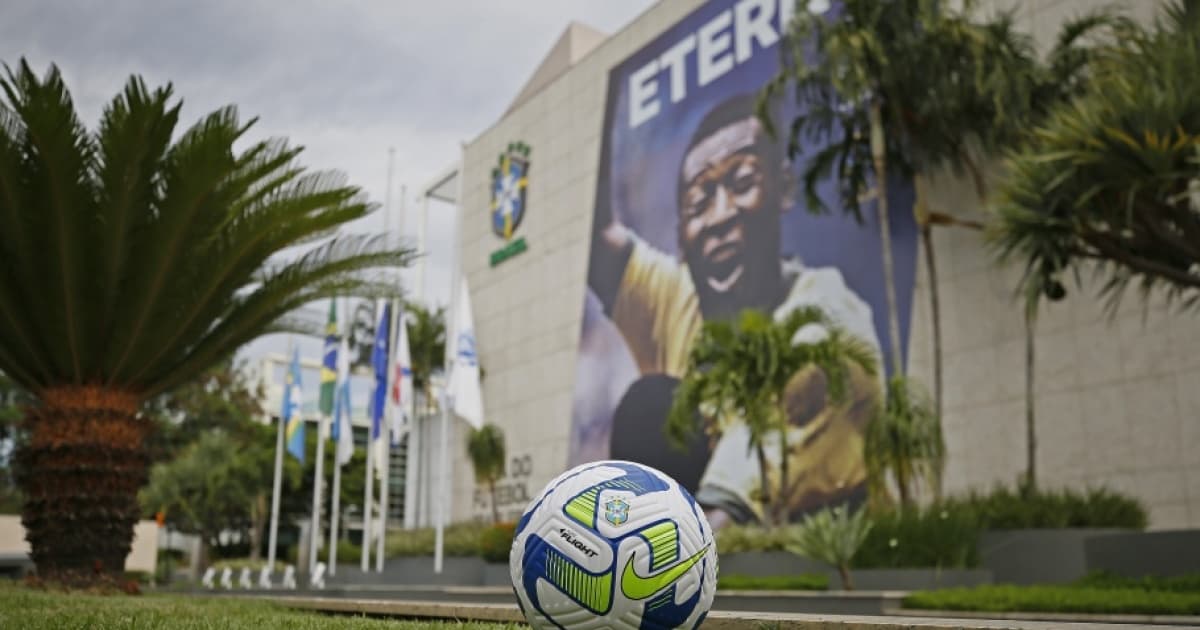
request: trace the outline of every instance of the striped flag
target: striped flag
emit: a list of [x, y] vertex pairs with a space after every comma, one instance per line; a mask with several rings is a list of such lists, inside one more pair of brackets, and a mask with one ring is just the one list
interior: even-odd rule
[[321, 413], [326, 416], [332, 415], [334, 408], [335, 389], [337, 384], [338, 342], [336, 305], [335, 301], [331, 299], [320, 376], [320, 389], [319, 408]]
[[300, 414], [302, 400], [301, 377], [298, 348], [294, 349], [292, 361], [285, 378], [281, 415], [281, 421], [285, 422], [285, 432], [288, 452], [303, 463], [305, 458], [305, 424]]
[[392, 444], [398, 446], [402, 432], [411, 419], [411, 411], [413, 403], [413, 377], [406, 323], [406, 313], [402, 311], [399, 316], [397, 324], [399, 328], [397, 339], [396, 360], [394, 368], [395, 372], [392, 387], [392, 402], [395, 408], [392, 418]]

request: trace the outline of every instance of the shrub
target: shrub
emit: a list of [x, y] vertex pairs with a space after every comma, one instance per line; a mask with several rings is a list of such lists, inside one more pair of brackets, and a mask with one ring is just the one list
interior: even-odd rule
[[[219, 572], [228, 567], [234, 572], [236, 580], [237, 574], [244, 568], [250, 568], [252, 572], [258, 573], [267, 563], [265, 559], [259, 560], [251, 560], [248, 558], [229, 558], [217, 560], [211, 563], [211, 566]], [[276, 560], [275, 567], [275, 571], [282, 572], [285, 570], [286, 562], [280, 560]]]
[[979, 565], [977, 546], [979, 529], [975, 514], [968, 506], [947, 504], [924, 508], [908, 508], [872, 513], [871, 518], [874, 525], [852, 563], [855, 568], [973, 568]]
[[1104, 588], [1139, 589], [1147, 591], [1169, 592], [1200, 593], [1200, 574], [1195, 573], [1186, 575], [1169, 577], [1147, 576], [1136, 578], [1125, 577], [1102, 571], [1095, 571], [1076, 581], [1075, 585], [1085, 587]]
[[853, 589], [849, 566], [872, 527], [872, 523], [867, 517], [865, 508], [851, 512], [846, 505], [823, 509], [805, 518], [803, 523], [787, 528], [790, 536], [787, 549], [795, 554], [817, 560], [836, 568], [841, 576], [843, 588], [848, 590]]
[[1147, 523], [1147, 512], [1137, 499], [1103, 488], [1090, 489], [1083, 493], [1065, 489], [1056, 490], [1040, 489], [1018, 492], [997, 485], [989, 494], [970, 493], [967, 497], [957, 500], [976, 512], [982, 529], [999, 529], [1100, 527], [1143, 529]]
[[788, 543], [788, 532], [782, 528], [770, 529], [754, 526], [728, 525], [716, 532], [716, 541], [719, 555], [744, 552], [775, 551], [785, 551]]
[[970, 588], [957, 588], [914, 593], [904, 598], [902, 607], [930, 610], [948, 610], [994, 612], [1050, 612], [1124, 614], [1159, 614], [1192, 615], [1200, 614], [1200, 593], [1189, 593], [1067, 586], [1033, 586], [987, 585]]
[[[422, 528], [410, 530], [389, 529], [385, 543], [385, 554], [387, 558], [406, 556], [425, 556], [434, 554], [435, 540], [435, 528]], [[476, 556], [480, 554], [480, 546], [481, 534], [489, 525], [472, 523], [462, 523], [445, 526], [443, 552], [446, 556]]]
[[740, 575], [722, 575], [718, 577], [718, 588], [733, 590], [827, 590], [829, 586], [829, 576], [822, 574], [806, 573], [794, 575], [760, 577]]
[[502, 562], [507, 563], [508, 561], [515, 533], [516, 523], [500, 523], [483, 530], [480, 539], [480, 555], [488, 562], [498, 563]]
[[138, 585], [147, 586], [152, 584], [152, 576], [150, 572], [144, 571], [135, 571], [127, 570], [123, 572], [123, 580], [137, 583]]
[[[351, 541], [343, 539], [338, 541], [337, 546], [337, 560], [338, 564], [355, 564], [360, 562], [361, 556], [361, 547], [352, 543]], [[318, 559], [328, 565], [329, 561], [329, 548], [326, 546], [318, 552]]]

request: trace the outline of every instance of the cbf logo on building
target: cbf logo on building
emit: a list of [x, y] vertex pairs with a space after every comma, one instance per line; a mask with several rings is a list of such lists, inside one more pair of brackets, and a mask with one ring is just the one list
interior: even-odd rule
[[491, 219], [493, 233], [507, 241], [507, 245], [491, 254], [490, 263], [494, 266], [515, 255], [525, 251], [526, 245], [524, 238], [513, 239], [513, 235], [525, 216], [527, 205], [527, 193], [530, 164], [530, 147], [522, 142], [514, 142], [499, 156], [499, 164], [492, 172]]

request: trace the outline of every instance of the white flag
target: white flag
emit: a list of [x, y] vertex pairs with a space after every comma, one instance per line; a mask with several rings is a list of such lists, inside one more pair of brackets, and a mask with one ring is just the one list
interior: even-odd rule
[[469, 293], [465, 276], [460, 282], [460, 294], [456, 308], [453, 343], [454, 359], [450, 376], [449, 390], [453, 398], [453, 411], [477, 429], [483, 426], [483, 409], [479, 368]]
[[401, 311], [398, 320], [398, 334], [391, 399], [394, 407], [391, 419], [392, 426], [391, 433], [392, 445], [399, 445], [402, 434], [412, 419], [413, 397], [413, 378], [406, 322], [406, 313]]
[[354, 445], [352, 428], [350, 418], [351, 405], [349, 400], [350, 384], [350, 352], [347, 340], [343, 337], [338, 351], [337, 368], [337, 386], [335, 392], [335, 411], [332, 432], [336, 445], [336, 464], [341, 466], [349, 462], [354, 452]]

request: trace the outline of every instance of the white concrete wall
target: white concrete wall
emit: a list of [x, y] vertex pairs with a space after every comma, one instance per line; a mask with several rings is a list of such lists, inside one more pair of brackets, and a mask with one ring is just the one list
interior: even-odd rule
[[[153, 573], [156, 566], [158, 543], [158, 527], [155, 521], [144, 520], [136, 523], [131, 551], [126, 560], [125, 567], [127, 571], [143, 571]], [[0, 554], [29, 553], [31, 548], [25, 538], [25, 530], [18, 515], [0, 515]]]
[[[488, 419], [505, 429], [511, 457], [529, 456], [529, 475], [501, 483], [534, 495], [566, 466], [572, 395], [608, 70], [701, 3], [695, 0], [664, 0], [608, 40], [575, 67], [467, 146], [464, 170], [462, 267], [471, 285], [480, 360], [487, 372], [483, 390]], [[1200, 525], [1200, 316], [1171, 314], [1156, 301], [1143, 317], [1134, 295], [1111, 321], [1096, 301], [1074, 290], [1067, 302], [1047, 307], [1038, 326], [1037, 401], [1040, 476], [1045, 485], [1105, 484], [1146, 500], [1154, 528]], [[996, 482], [1012, 484], [1024, 464], [1023, 323], [1012, 293], [1018, 271], [995, 268], [975, 232], [939, 229], [934, 241], [940, 264], [944, 337], [946, 428], [949, 455], [947, 491], [987, 487]], [[528, 212], [516, 235], [525, 237], [529, 250], [492, 268], [488, 255], [505, 244], [489, 229], [490, 173], [502, 149], [519, 140], [532, 147]], [[1043, 43], [1051, 40], [1061, 20], [1100, 3], [1089, 0], [995, 0], [995, 6], [1019, 6], [1018, 23]], [[932, 387], [927, 282], [922, 257], [918, 269], [910, 347], [912, 372]], [[458, 422], [453, 437], [453, 521], [487, 515], [486, 503], [474, 505], [475, 481], [464, 450], [465, 425]], [[959, 214], [979, 213], [973, 193], [962, 181], [937, 180], [935, 194], [938, 209]], [[1155, 2], [1130, 1], [1134, 15], [1152, 15]], [[504, 507], [507, 514], [522, 507], [515, 502]]]
[[[1200, 527], [1200, 315], [1168, 309], [1159, 295], [1144, 304], [1136, 290], [1130, 292], [1115, 313], [1108, 312], [1092, 284], [1080, 289], [1068, 283], [1069, 297], [1062, 302], [1044, 305], [1035, 331], [1037, 456], [1039, 481], [1043, 486], [1083, 488], [1103, 485], [1139, 497], [1149, 508], [1152, 529]], [[1014, 483], [1026, 462], [1024, 381], [1025, 343], [1022, 312], [1012, 296], [1021, 268], [998, 268], [976, 232], [941, 228], [934, 238], [942, 300], [945, 409], [944, 424], [949, 455], [945, 484], [949, 492]], [[1101, 4], [1091, 0], [996, 0], [995, 5], [1018, 6], [1018, 24], [1036, 37], [1040, 46], [1048, 45], [1063, 20]], [[923, 253], [918, 267], [910, 348], [910, 370], [932, 388], [932, 353], [927, 272]], [[965, 182], [943, 178], [935, 182], [935, 207], [941, 211], [981, 217], [975, 193]], [[1134, 0], [1125, 4], [1130, 15], [1144, 21], [1154, 15], [1158, 1]]]
[[[462, 268], [471, 286], [480, 360], [487, 373], [483, 390], [488, 420], [504, 428], [511, 457], [530, 456], [531, 470], [529, 476], [504, 482], [535, 494], [566, 466], [574, 371], [581, 324], [587, 259], [609, 69], [702, 3], [692, 0], [667, 0], [654, 6], [579, 62], [576, 66], [467, 146], [463, 187]], [[506, 145], [520, 140], [531, 147], [531, 169], [525, 218], [514, 236], [524, 236], [529, 250], [492, 268], [488, 256], [505, 243], [490, 231], [490, 174]], [[454, 472], [455, 520], [490, 513], [484, 508], [473, 509], [474, 477], [465, 455], [458, 455]], [[454, 454], [464, 453], [465, 425], [457, 426]]]

